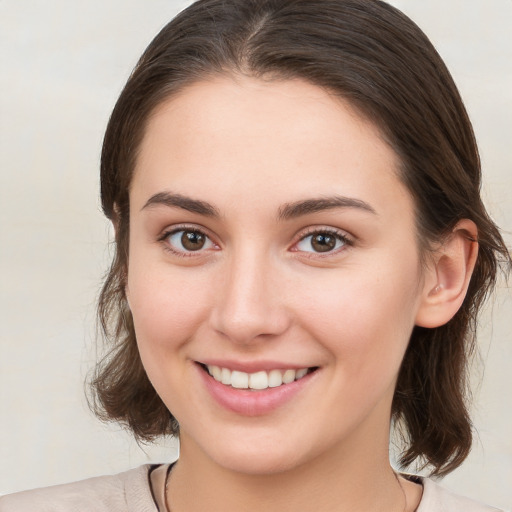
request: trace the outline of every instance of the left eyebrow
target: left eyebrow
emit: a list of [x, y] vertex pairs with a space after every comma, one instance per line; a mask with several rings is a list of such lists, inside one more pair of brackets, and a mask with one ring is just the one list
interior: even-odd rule
[[333, 196], [331, 197], [313, 198], [285, 204], [279, 208], [278, 219], [283, 220], [287, 220], [316, 212], [338, 208], [353, 208], [365, 211], [377, 215], [377, 213], [373, 207], [364, 201], [359, 199], [341, 196]]

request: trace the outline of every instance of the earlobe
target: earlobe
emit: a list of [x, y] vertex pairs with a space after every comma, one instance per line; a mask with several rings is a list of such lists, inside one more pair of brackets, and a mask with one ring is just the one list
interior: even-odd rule
[[429, 328], [434, 328], [446, 324], [458, 311], [464, 300], [475, 265], [478, 253], [477, 230], [476, 225], [467, 218], [459, 221], [449, 236], [445, 240], [434, 256], [433, 261], [426, 272], [423, 294], [416, 318], [416, 325]]

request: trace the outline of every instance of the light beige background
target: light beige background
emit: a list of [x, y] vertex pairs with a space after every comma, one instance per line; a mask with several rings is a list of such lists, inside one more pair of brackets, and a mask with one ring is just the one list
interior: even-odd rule
[[[101, 425], [87, 410], [82, 384], [95, 359], [94, 303], [110, 254], [111, 230], [100, 214], [98, 195], [98, 164], [103, 131], [113, 104], [136, 59], [156, 32], [189, 1], [137, 0], [4, 0], [0, 2], [0, 312], [0, 493], [62, 482], [123, 470], [148, 461], [164, 461], [176, 457], [176, 445], [139, 448], [120, 428]], [[512, 125], [512, 0], [397, 0], [392, 2], [411, 16], [429, 35], [451, 69], [466, 102], [480, 143], [485, 177], [484, 195], [492, 215], [506, 230], [512, 227], [512, 174], [511, 163]], [[474, 451], [463, 467], [445, 480], [445, 485], [457, 491], [506, 508], [512, 508], [512, 299], [503, 286], [493, 308], [482, 321], [481, 350], [486, 369], [482, 385], [475, 392], [474, 418], [478, 436]]]

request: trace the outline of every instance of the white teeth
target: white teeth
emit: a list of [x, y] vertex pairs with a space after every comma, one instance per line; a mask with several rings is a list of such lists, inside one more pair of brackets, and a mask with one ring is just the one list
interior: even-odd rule
[[269, 384], [268, 382], [269, 387], [278, 387], [282, 385], [283, 384], [281, 372], [278, 370], [271, 370], [269, 373]]
[[[297, 371], [288, 369], [290, 370], [285, 371], [282, 377], [282, 382], [286, 384], [293, 382], [297, 377], [298, 379], [299, 372], [302, 372], [302, 370], [297, 370]], [[306, 372], [307, 374], [307, 369], [304, 369], [305, 371], [303, 375], [301, 375], [301, 377], [305, 375]]]
[[216, 379], [214, 380], [221, 381], [222, 379], [222, 371], [220, 367], [216, 366], [211, 366], [210, 365], [209, 370], [214, 378]]
[[303, 378], [308, 372], [308, 368], [290, 369], [283, 371], [277, 369], [269, 371], [259, 371], [251, 374], [244, 372], [234, 370], [232, 371], [228, 369], [213, 365], [208, 365], [207, 368], [211, 376], [217, 381], [223, 384], [231, 386], [238, 389], [246, 389], [263, 390], [269, 388], [278, 387], [284, 384], [288, 384], [296, 380]]
[[220, 381], [224, 384], [227, 385], [231, 385], [231, 372], [230, 370], [226, 368], [222, 368], [221, 371], [221, 377]]
[[236, 371], [232, 371], [231, 374], [231, 386], [235, 388], [243, 389], [247, 389], [249, 386], [249, 374], [248, 374], [244, 372]]
[[255, 373], [249, 375], [249, 387], [252, 389], [256, 389], [260, 390], [265, 389], [269, 386], [269, 379], [267, 374], [264, 370], [259, 372]]
[[305, 376], [308, 370], [306, 369], [308, 368], [303, 368], [305, 369], [301, 369], [297, 370], [296, 375], [296, 379], [299, 379]]

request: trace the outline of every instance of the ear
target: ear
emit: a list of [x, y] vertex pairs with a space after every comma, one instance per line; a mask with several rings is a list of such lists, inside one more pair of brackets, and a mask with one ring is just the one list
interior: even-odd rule
[[118, 206], [116, 202], [115, 204], [114, 202], [112, 210], [112, 215], [110, 219], [111, 220], [115, 235], [116, 241], [119, 228], [120, 215], [120, 211]]
[[434, 328], [445, 324], [454, 316], [461, 306], [466, 295], [472, 273], [474, 269], [478, 252], [478, 244], [477, 239], [478, 231], [475, 223], [467, 219], [460, 220], [434, 255], [433, 260], [425, 272], [423, 290], [420, 304], [416, 318], [416, 325], [428, 328]]

